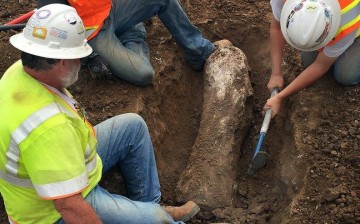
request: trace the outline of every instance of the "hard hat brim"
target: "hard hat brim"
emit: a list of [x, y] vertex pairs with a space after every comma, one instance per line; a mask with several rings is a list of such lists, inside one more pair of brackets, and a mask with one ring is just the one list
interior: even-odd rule
[[47, 58], [58, 59], [76, 59], [83, 58], [88, 56], [92, 53], [92, 49], [90, 45], [86, 43], [82, 46], [78, 47], [66, 48], [51, 48], [47, 46], [41, 45], [30, 41], [25, 38], [23, 33], [19, 33], [10, 37], [10, 43], [16, 48], [24, 52], [34, 55]]

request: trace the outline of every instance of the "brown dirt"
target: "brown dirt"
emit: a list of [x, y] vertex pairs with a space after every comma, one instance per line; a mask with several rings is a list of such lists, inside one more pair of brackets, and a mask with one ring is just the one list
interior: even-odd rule
[[[268, 27], [271, 14], [268, 0], [182, 0], [181, 2], [191, 19], [203, 32], [206, 37], [213, 41], [223, 38], [229, 39], [247, 55], [251, 69], [250, 77], [253, 85], [255, 105], [253, 109], [253, 118], [248, 136], [240, 150], [238, 177], [237, 196], [232, 207], [200, 212], [190, 223], [206, 223], [217, 222], [242, 223], [360, 223], [360, 154], [359, 150], [360, 136], [360, 86], [344, 87], [336, 83], [329, 74], [314, 85], [294, 96], [287, 102], [279, 116], [273, 120], [265, 140], [270, 153], [269, 164], [254, 177], [245, 176], [255, 146], [262, 121], [260, 111], [269, 94], [266, 86], [270, 72]], [[92, 79], [87, 70], [82, 71], [79, 82], [70, 89], [88, 111], [92, 123], [96, 124], [112, 116], [127, 112], [139, 113], [148, 123], [155, 149], [163, 195], [163, 202], [167, 204], [176, 204], [176, 187], [179, 176], [186, 165], [198, 132], [202, 110], [203, 93], [203, 84], [202, 73], [193, 72], [186, 63], [181, 50], [156, 17], [147, 23], [148, 37], [152, 62], [156, 71], [156, 77], [153, 85], [145, 88], [140, 88], [124, 82], [118, 82], [108, 79]], [[0, 14], [1, 24], [35, 8], [34, 0], [2, 0]], [[19, 52], [8, 44], [8, 39], [15, 31], [0, 32], [0, 75], [19, 57]], [[288, 84], [301, 70], [297, 51], [287, 49], [284, 66]], [[102, 182], [110, 191], [114, 191], [114, 176], [119, 179], [117, 174], [108, 174]], [[6, 214], [0, 202], [0, 223], [6, 223]]]

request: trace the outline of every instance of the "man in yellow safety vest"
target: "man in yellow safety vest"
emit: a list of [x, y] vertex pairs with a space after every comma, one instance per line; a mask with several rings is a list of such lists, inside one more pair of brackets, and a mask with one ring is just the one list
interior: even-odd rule
[[302, 51], [302, 60], [305, 70], [299, 75], [285, 88], [278, 94], [268, 100], [263, 109], [264, 113], [267, 109], [271, 108], [275, 117], [278, 114], [282, 104], [287, 98], [305, 88], [313, 83], [325, 74], [332, 66], [335, 80], [344, 85], [354, 85], [360, 82], [360, 7], [360, 0], [270, 0], [273, 13], [270, 29], [271, 57], [272, 72], [267, 86], [271, 90], [276, 87], [283, 88], [282, 58], [285, 41], [293, 47]]
[[[159, 203], [161, 195], [153, 148], [147, 127], [141, 117], [135, 114], [126, 114], [113, 117], [93, 127], [88, 121], [78, 103], [66, 89], [77, 80], [80, 67], [80, 59], [90, 55], [92, 51], [85, 37], [85, 29], [82, 21], [73, 7], [61, 4], [50, 4], [37, 10], [29, 20], [22, 33], [10, 37], [11, 44], [21, 51], [21, 59], [12, 65], [5, 73], [0, 81], [0, 192], [3, 198], [10, 223], [112, 223], [181, 223], [188, 220], [199, 211], [199, 207], [191, 201], [180, 207], [161, 207]], [[117, 167], [124, 178], [128, 197], [109, 193], [98, 185], [103, 173], [112, 167]]]

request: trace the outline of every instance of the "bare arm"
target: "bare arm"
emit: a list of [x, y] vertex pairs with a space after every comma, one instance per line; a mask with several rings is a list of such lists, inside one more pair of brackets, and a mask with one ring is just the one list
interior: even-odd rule
[[271, 61], [271, 65], [272, 71], [267, 87], [268, 87], [270, 91], [275, 87], [279, 87], [281, 90], [283, 86], [283, 75], [281, 66], [283, 57], [283, 53], [285, 42], [285, 40], [282, 34], [280, 24], [273, 16], [272, 19], [270, 27], [270, 45]]
[[328, 57], [321, 52], [320, 52], [316, 60], [307, 68], [292, 82], [282, 91], [274, 97], [270, 98], [267, 102], [263, 109], [263, 112], [270, 108], [271, 108], [273, 112], [273, 116], [277, 115], [283, 102], [292, 95], [309, 86], [324, 75], [328, 70], [332, 64], [336, 61], [337, 58], [332, 58]]
[[321, 78], [329, 69], [331, 65], [335, 62], [337, 58], [332, 58], [328, 57], [321, 52], [320, 52], [316, 60], [307, 68], [292, 82], [280, 93], [278, 94], [280, 98], [286, 99], [292, 95], [307, 87], [312, 84], [317, 80]]
[[83, 198], [81, 194], [76, 194], [76, 195], [64, 198], [54, 200], [53, 202], [56, 209], [60, 214], [65, 222], [65, 223], [70, 224], [87, 224], [89, 223], [94, 224], [98, 224], [102, 223], [101, 221], [94, 210]]

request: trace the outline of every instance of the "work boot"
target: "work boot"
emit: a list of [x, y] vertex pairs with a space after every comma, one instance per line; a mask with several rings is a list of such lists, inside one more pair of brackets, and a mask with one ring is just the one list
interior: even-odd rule
[[87, 62], [87, 66], [93, 78], [100, 78], [104, 76], [111, 77], [111, 71], [108, 64], [105, 61], [105, 60], [100, 57], [97, 53], [93, 52], [89, 57], [88, 61]]
[[[230, 41], [226, 39], [222, 39], [222, 40], [217, 41], [213, 43], [214, 47], [213, 51], [211, 52], [212, 54], [215, 50], [223, 48], [228, 46], [232, 46], [233, 45]], [[201, 62], [195, 63], [190, 63], [191, 67], [197, 72], [199, 72], [203, 70], [205, 63], [205, 61]]]
[[226, 39], [222, 39], [222, 40], [217, 41], [213, 43], [215, 48], [214, 51], [217, 49], [219, 49], [224, 48], [228, 46], [232, 46], [233, 45], [230, 41]]
[[187, 203], [179, 207], [171, 206], [165, 206], [163, 207], [164, 211], [168, 213], [174, 220], [175, 221], [180, 221], [185, 222], [189, 220], [199, 212], [200, 210], [199, 206], [192, 201], [188, 201]]

